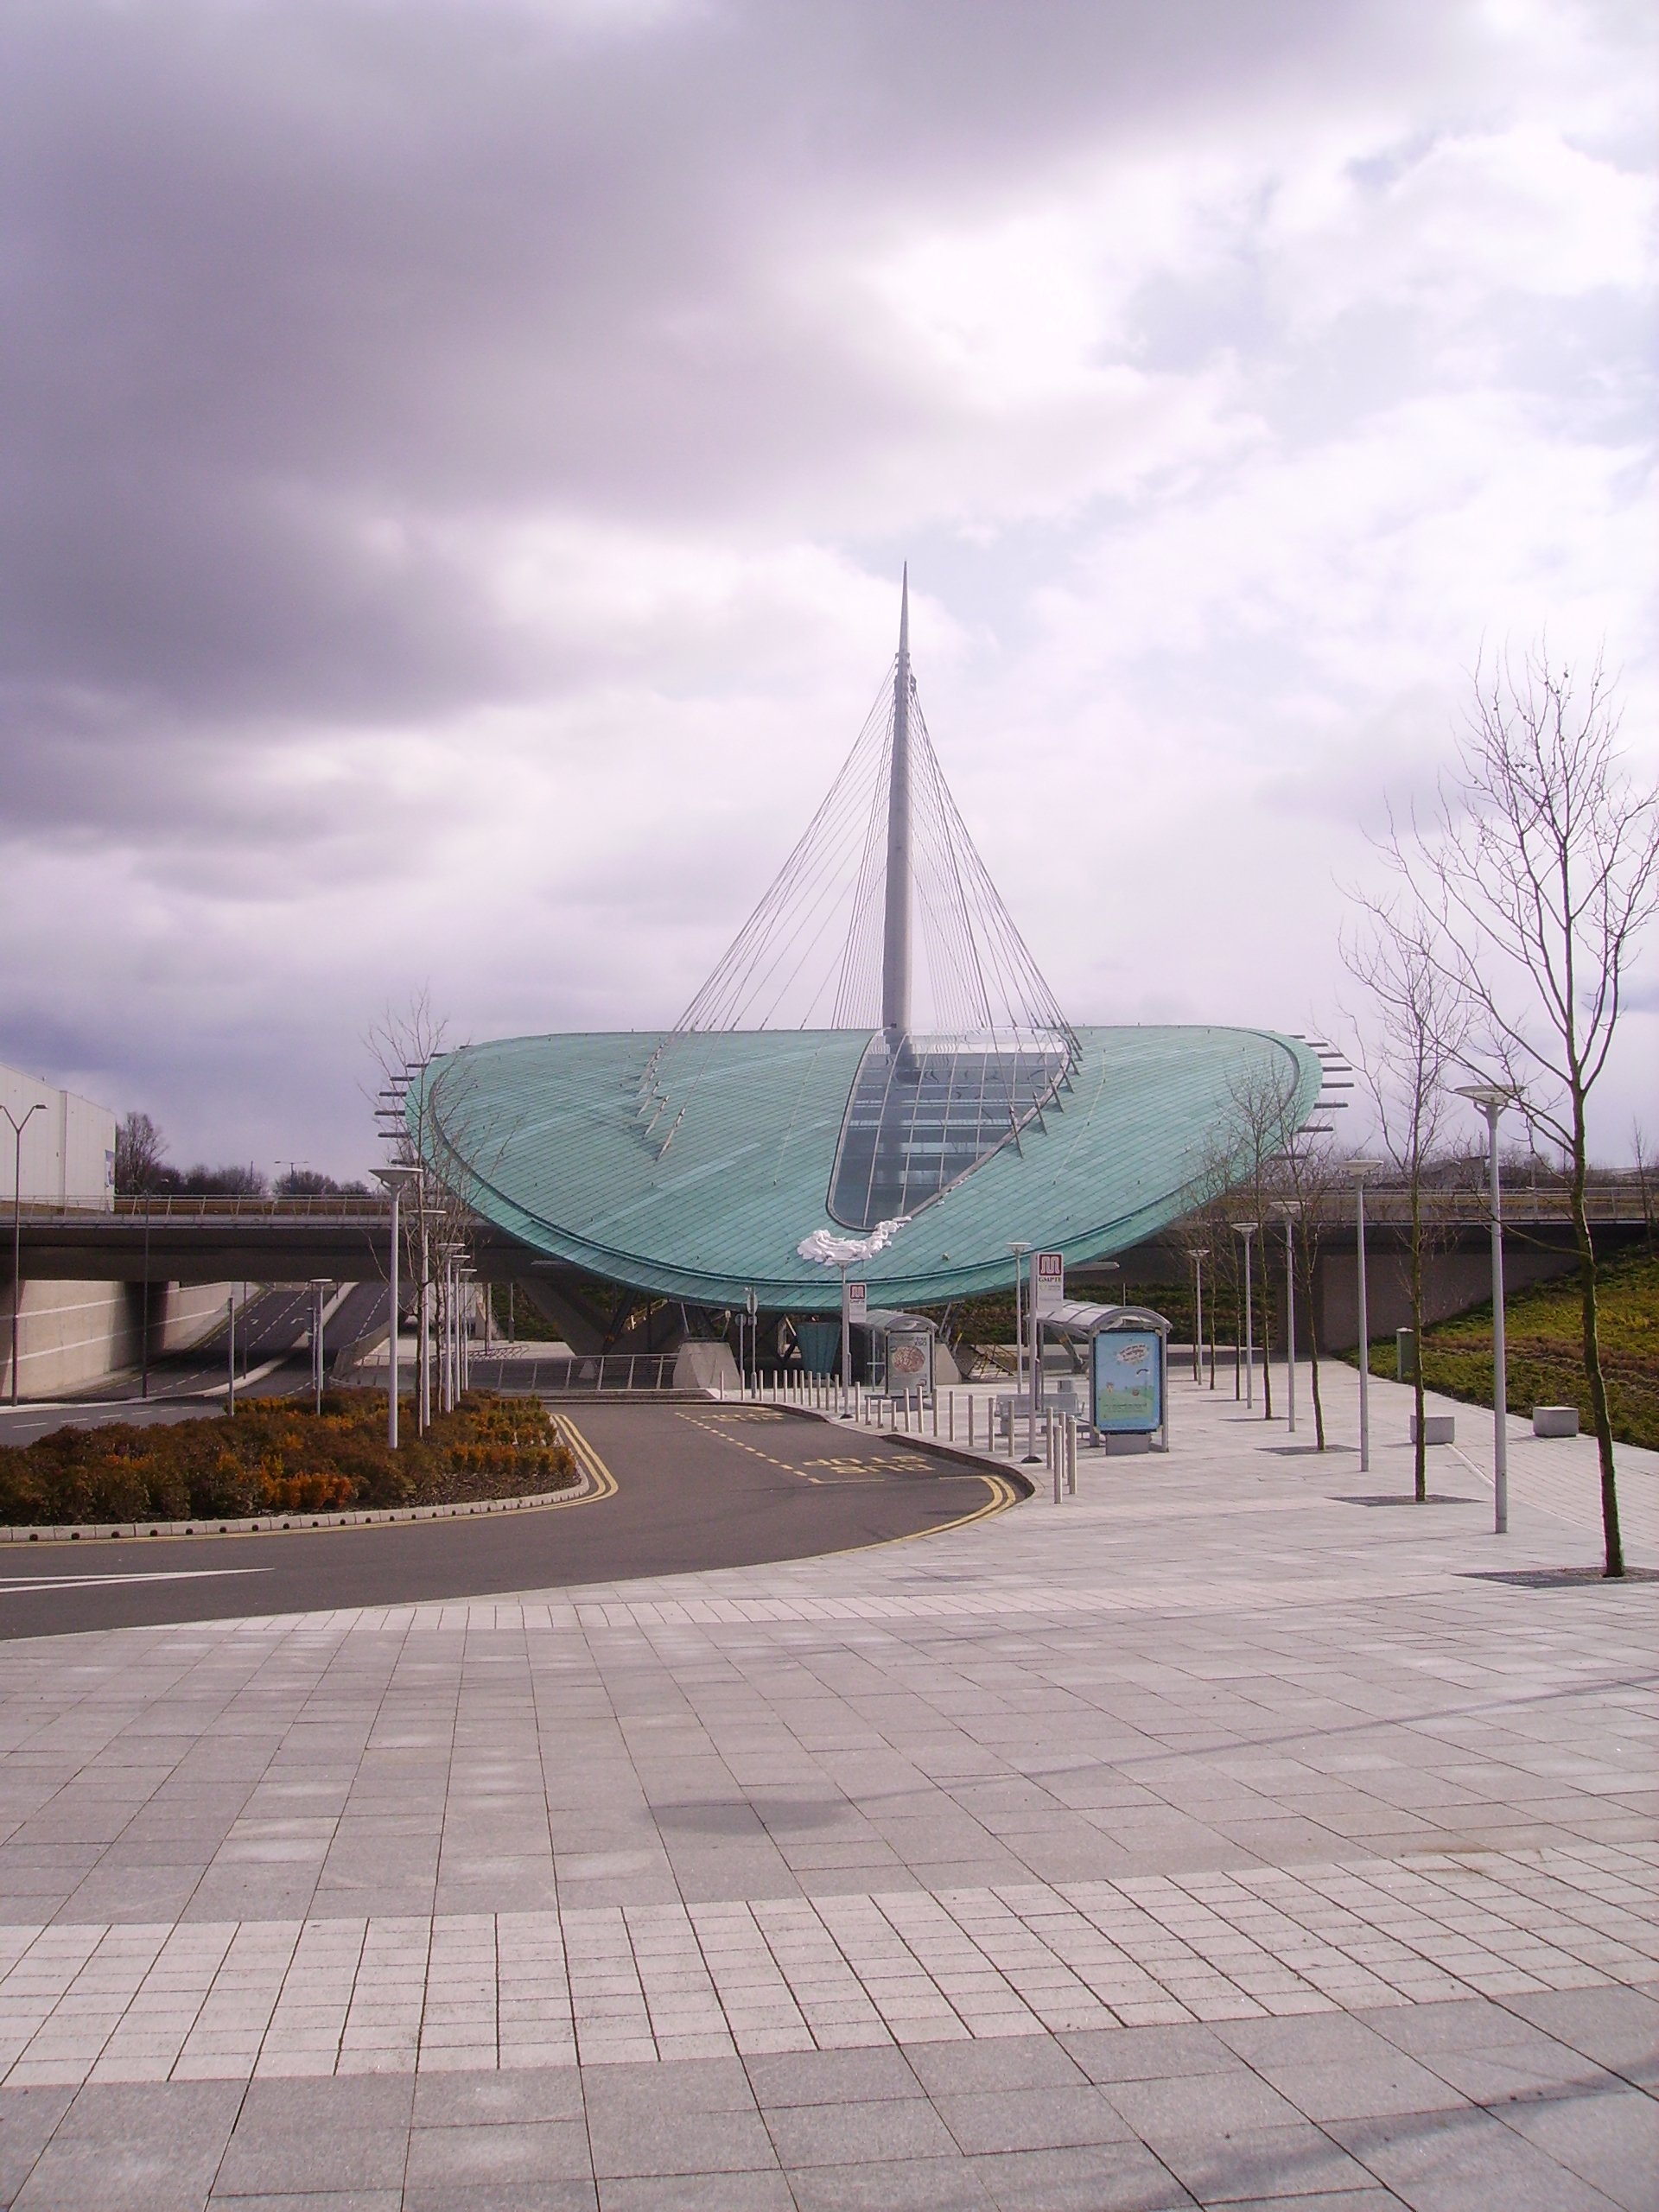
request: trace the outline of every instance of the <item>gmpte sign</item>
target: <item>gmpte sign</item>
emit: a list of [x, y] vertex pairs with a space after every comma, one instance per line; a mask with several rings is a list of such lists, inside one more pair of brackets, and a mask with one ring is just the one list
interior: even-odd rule
[[1057, 1252], [1038, 1252], [1033, 1255], [1031, 1283], [1031, 1309], [1033, 1316], [1039, 1318], [1058, 1309], [1065, 1301], [1065, 1265], [1063, 1254]]

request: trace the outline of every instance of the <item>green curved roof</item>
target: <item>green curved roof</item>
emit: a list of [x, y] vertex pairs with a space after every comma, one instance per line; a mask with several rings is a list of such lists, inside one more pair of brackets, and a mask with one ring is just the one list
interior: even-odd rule
[[[721, 1308], [741, 1303], [751, 1287], [766, 1309], [821, 1313], [839, 1308], [837, 1272], [799, 1259], [795, 1248], [814, 1229], [845, 1235], [826, 1205], [849, 1097], [872, 1032], [823, 1030], [698, 1033], [629, 1033], [528, 1037], [467, 1047], [433, 1063], [410, 1098], [410, 1125], [434, 1168], [489, 1220], [535, 1249], [623, 1285]], [[1305, 1122], [1321, 1085], [1319, 1061], [1303, 1043], [1264, 1031], [1181, 1026], [1078, 1028], [1071, 1083], [1043, 1113], [913, 1217], [887, 1249], [854, 1270], [883, 1306], [933, 1305], [1004, 1286], [1011, 1240], [1063, 1251], [1071, 1265], [1111, 1256], [1187, 1212], [1204, 1171], [1206, 1146], [1246, 1086], [1267, 1077], [1289, 1097], [1283, 1137]]]

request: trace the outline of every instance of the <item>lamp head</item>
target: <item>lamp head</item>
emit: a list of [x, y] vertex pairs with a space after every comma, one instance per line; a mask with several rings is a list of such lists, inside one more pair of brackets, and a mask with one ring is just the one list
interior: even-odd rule
[[1512, 1087], [1490, 1084], [1476, 1084], [1456, 1087], [1456, 1095], [1467, 1098], [1490, 1115], [1517, 1103], [1520, 1094]]

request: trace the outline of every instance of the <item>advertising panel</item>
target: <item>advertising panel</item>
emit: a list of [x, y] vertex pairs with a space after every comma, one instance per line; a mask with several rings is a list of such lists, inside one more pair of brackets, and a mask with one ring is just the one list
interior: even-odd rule
[[1095, 1428], [1107, 1434], [1152, 1433], [1163, 1427], [1164, 1377], [1161, 1335], [1156, 1329], [1127, 1327], [1102, 1329], [1093, 1338], [1093, 1414]]
[[890, 1330], [887, 1336], [888, 1389], [895, 1391], [930, 1391], [932, 1386], [931, 1332], [925, 1330]]
[[1065, 1265], [1063, 1254], [1057, 1252], [1037, 1252], [1033, 1255], [1031, 1281], [1032, 1312], [1038, 1319], [1053, 1311], [1065, 1302]]

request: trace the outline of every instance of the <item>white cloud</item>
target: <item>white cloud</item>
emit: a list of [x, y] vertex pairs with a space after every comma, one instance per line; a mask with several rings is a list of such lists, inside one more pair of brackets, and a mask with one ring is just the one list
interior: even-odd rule
[[[191, 22], [95, 10], [26, 55], [28, 139], [12, 202], [15, 364], [7, 842], [0, 849], [0, 1055], [104, 1071], [107, 1096], [159, 1111], [182, 1151], [301, 1148], [340, 1168], [363, 1161], [358, 1039], [379, 1008], [427, 977], [462, 1032], [662, 1021], [678, 1011], [790, 846], [858, 728], [892, 647], [898, 563], [912, 557], [918, 669], [946, 772], [1031, 944], [1077, 1014], [1306, 1021], [1336, 989], [1337, 875], [1363, 868], [1384, 790], [1432, 781], [1483, 640], [1601, 638], [1625, 668], [1631, 742], [1652, 760], [1652, 165], [1643, 22], [1634, 14], [1532, 0], [1191, 10], [1086, 5], [973, 10], [943, 45], [932, 7], [747, 11], [740, 5], [412, 5], [396, 25], [348, 0], [188, 35]], [[1643, 1090], [1637, 1066], [1610, 1093], [1615, 1133]]]

